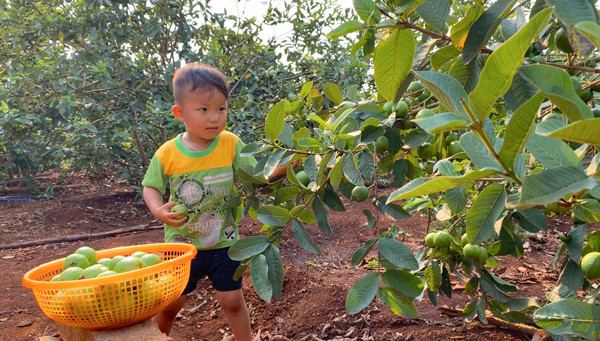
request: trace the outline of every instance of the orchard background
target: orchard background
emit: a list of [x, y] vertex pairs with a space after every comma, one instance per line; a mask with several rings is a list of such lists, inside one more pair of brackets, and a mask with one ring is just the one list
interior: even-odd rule
[[[336, 214], [351, 216], [358, 212], [365, 225], [354, 232], [364, 236], [346, 256], [348, 265], [359, 267], [367, 262], [367, 271], [356, 277], [342, 296], [346, 315], [355, 316], [383, 305], [401, 321], [418, 318], [422, 302], [431, 301], [430, 305], [456, 294], [456, 283], [461, 283], [463, 318], [488, 323], [491, 318], [543, 328], [552, 338], [597, 339], [600, 335], [600, 308], [597, 304], [600, 272], [600, 155], [599, 75], [600, 21], [594, 0], [477, 1], [419, 0], [355, 0], [349, 9], [330, 1], [299, 0], [268, 8], [261, 19], [214, 12], [208, 3], [185, 1], [52, 1], [41, 3], [8, 0], [0, 5], [1, 67], [0, 173], [4, 191], [44, 197], [62, 194], [76, 175], [80, 182], [117, 184], [139, 194], [139, 182], [155, 149], [183, 129], [169, 113], [172, 102], [170, 83], [173, 71], [187, 61], [207, 62], [224, 71], [231, 81], [229, 129], [249, 143], [244, 151], [258, 159], [256, 168], [242, 168], [238, 174], [241, 192], [225, 204], [238, 208], [244, 219], [261, 223], [233, 246], [229, 255], [244, 262], [237, 275], [249, 278], [258, 298], [285, 301], [284, 245], [299, 245], [318, 261], [321, 238], [332, 238]], [[535, 264], [557, 277], [540, 297], [525, 291], [498, 270]], [[292, 32], [283, 39], [263, 40], [259, 34], [266, 25], [293, 23]], [[556, 247], [550, 260], [526, 258], [534, 238]], [[288, 170], [287, 178], [270, 184], [265, 180], [274, 168], [297, 160], [303, 160], [303, 167]], [[570, 219], [565, 232], [552, 224]], [[415, 230], [415, 217], [425, 218]]]

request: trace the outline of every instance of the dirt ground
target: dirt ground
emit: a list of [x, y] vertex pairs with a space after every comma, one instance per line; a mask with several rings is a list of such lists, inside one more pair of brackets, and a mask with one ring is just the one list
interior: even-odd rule
[[[294, 239], [291, 231], [287, 231], [280, 247], [285, 269], [285, 279], [282, 300], [266, 304], [253, 290], [248, 271], [244, 275], [244, 293], [250, 310], [253, 331], [257, 340], [430, 340], [530, 340], [528, 336], [496, 326], [473, 322], [469, 323], [443, 314], [426, 299], [416, 303], [419, 314], [418, 319], [407, 319], [396, 316], [378, 300], [358, 314], [349, 316], [345, 314], [345, 296], [354, 282], [371, 269], [366, 264], [353, 269], [349, 264], [353, 252], [377, 232], [362, 228], [365, 218], [362, 211], [371, 204], [344, 201], [347, 212], [331, 212], [330, 222], [334, 235], [325, 235], [315, 226], [306, 226], [323, 253], [316, 255], [304, 251]], [[84, 178], [71, 178], [68, 186], [56, 186], [53, 200], [37, 199], [29, 202], [13, 201], [19, 190], [0, 191], [0, 228], [4, 245], [77, 234], [90, 234], [144, 224], [158, 225], [132, 189], [105, 182], [101, 184], [91, 183]], [[43, 263], [64, 257], [84, 244], [98, 250], [122, 246], [163, 242], [162, 229], [101, 238], [0, 250], [0, 263], [3, 273], [0, 281], [3, 294], [0, 298], [0, 340], [36, 340], [41, 336], [58, 336], [54, 322], [44, 315], [38, 306], [31, 290], [22, 286], [21, 279], [25, 272]], [[543, 299], [544, 291], [555, 283], [558, 275], [547, 266], [558, 246], [548, 235], [571, 228], [568, 219], [552, 218], [550, 230], [528, 240], [524, 261], [503, 257], [503, 264], [493, 270], [499, 276], [517, 285], [521, 294]], [[210, 283], [205, 279], [191, 295], [176, 322], [171, 336], [176, 340], [223, 340], [232, 334], [216, 301]], [[416, 216], [400, 222], [381, 218], [382, 227], [394, 223], [405, 231], [402, 242], [415, 250], [422, 248], [427, 222], [426, 216]], [[463, 289], [465, 285], [453, 279], [453, 297], [439, 296], [438, 305], [462, 308], [470, 301]], [[240, 225], [241, 236], [258, 235], [260, 223], [245, 218]]]

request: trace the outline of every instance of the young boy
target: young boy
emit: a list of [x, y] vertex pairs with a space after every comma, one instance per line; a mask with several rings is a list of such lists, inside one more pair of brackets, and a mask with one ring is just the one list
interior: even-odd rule
[[[245, 144], [235, 135], [224, 130], [227, 118], [228, 82], [223, 74], [211, 66], [193, 63], [176, 70], [173, 81], [175, 104], [172, 108], [175, 118], [185, 124], [186, 132], [165, 143], [156, 151], [143, 181], [143, 197], [152, 214], [164, 224], [165, 242], [183, 242], [195, 244], [199, 252], [191, 264], [190, 279], [183, 293], [177, 300], [154, 317], [161, 331], [168, 335], [172, 327], [177, 314], [185, 304], [187, 294], [194, 290], [199, 279], [207, 275], [213, 283], [218, 301], [229, 321], [236, 341], [251, 340], [251, 334], [249, 314], [242, 292], [242, 280], [233, 281], [233, 275], [239, 264], [228, 257], [227, 250], [238, 237], [238, 229], [233, 211], [222, 209], [223, 203], [232, 196], [234, 184], [233, 179], [236, 170], [242, 165], [256, 165], [254, 157], [240, 157], [240, 151]], [[178, 203], [186, 206], [189, 212], [186, 218], [176, 219], [182, 212], [171, 212], [170, 208]], [[167, 182], [170, 186], [170, 201], [163, 204], [163, 196], [166, 192]], [[279, 177], [285, 173], [285, 168], [278, 168], [271, 177]]]

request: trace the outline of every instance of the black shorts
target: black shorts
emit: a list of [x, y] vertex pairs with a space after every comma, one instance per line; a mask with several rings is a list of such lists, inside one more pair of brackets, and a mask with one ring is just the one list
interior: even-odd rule
[[237, 290], [242, 288], [242, 280], [241, 276], [236, 282], [233, 278], [234, 274], [240, 263], [229, 258], [228, 253], [229, 247], [225, 248], [210, 250], [198, 250], [197, 254], [191, 262], [190, 277], [182, 296], [196, 290], [197, 282], [207, 275], [212, 282], [214, 288], [218, 291], [230, 291]]

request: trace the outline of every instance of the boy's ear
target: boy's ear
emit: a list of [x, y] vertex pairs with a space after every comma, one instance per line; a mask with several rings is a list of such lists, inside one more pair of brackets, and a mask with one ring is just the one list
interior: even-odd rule
[[182, 117], [181, 109], [178, 105], [174, 105], [172, 108], [173, 113], [175, 118], [179, 121], [183, 122], [183, 115]]

